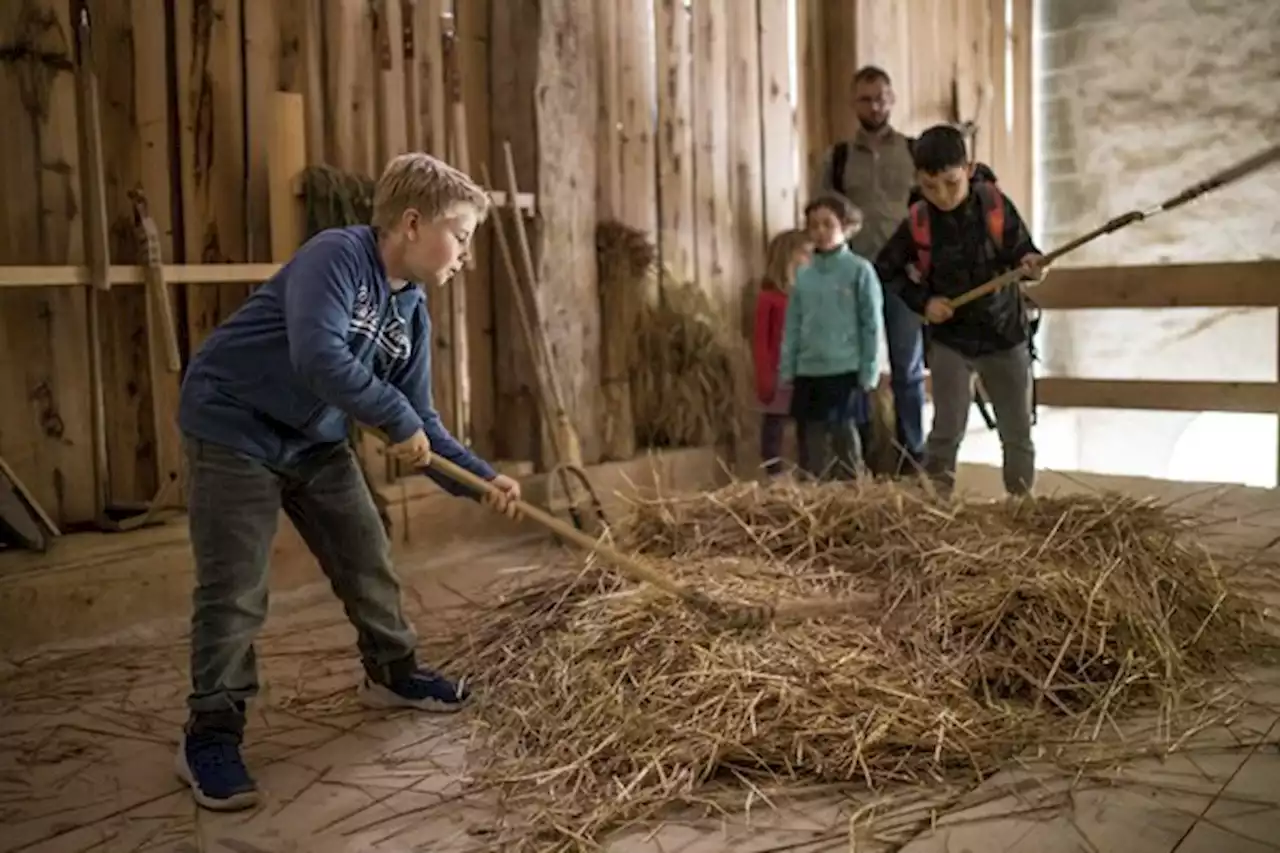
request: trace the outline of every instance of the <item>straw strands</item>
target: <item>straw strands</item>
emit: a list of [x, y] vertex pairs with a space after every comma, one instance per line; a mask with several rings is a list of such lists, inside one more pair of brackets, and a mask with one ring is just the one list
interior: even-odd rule
[[1159, 506], [1112, 495], [951, 507], [935, 506], [890, 483], [734, 485], [718, 491], [641, 503], [617, 533], [621, 542], [716, 598], [750, 600], [874, 593], [878, 606], [852, 607], [844, 617], [749, 631], [717, 630], [677, 602], [618, 579], [600, 566], [556, 571], [516, 590], [478, 617], [458, 642], [464, 668], [480, 677], [476, 779], [503, 787], [521, 823], [511, 825], [512, 845], [532, 850], [578, 850], [620, 825], [658, 818], [674, 806], [725, 807], [769, 790], [844, 784], [877, 794], [913, 786], [977, 783], [1032, 747], [1063, 763], [1139, 749], [1120, 734], [1135, 713], [1157, 712], [1160, 743], [1171, 744], [1232, 704], [1214, 675], [1264, 641], [1259, 614], [1232, 592], [1222, 571], [1203, 550], [1186, 541], [1188, 521]]

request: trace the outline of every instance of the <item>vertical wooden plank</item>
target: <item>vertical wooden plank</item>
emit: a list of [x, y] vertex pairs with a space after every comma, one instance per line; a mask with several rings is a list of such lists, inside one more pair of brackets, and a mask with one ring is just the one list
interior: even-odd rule
[[[694, 214], [694, 202], [691, 73], [690, 16], [682, 0], [655, 0], [658, 80], [658, 122], [660, 130], [657, 150], [660, 254], [667, 269], [680, 281], [693, 281], [696, 276], [695, 247], [698, 239]], [[785, 0], [774, 0], [784, 11], [783, 30], [785, 46]]]
[[[495, 365], [494, 302], [492, 266], [494, 260], [491, 231], [485, 228], [479, 230], [473, 239], [474, 269], [467, 271], [467, 312], [471, 390], [472, 449], [487, 458], [495, 453]], [[473, 177], [479, 182], [479, 164], [487, 162], [491, 149], [489, 56], [491, 27], [490, 8], [487, 3], [464, 2], [458, 4], [457, 29], [468, 131], [469, 158]]]
[[788, 18], [788, 0], [759, 0], [760, 26], [761, 112], [763, 140], [764, 218], [767, 236], [795, 226], [795, 189], [797, 181], [795, 154], [795, 131], [790, 100]]
[[[93, 0], [88, 4], [94, 32], [96, 73], [99, 81], [103, 155], [106, 164], [106, 202], [113, 264], [140, 263], [130, 191], [139, 186], [148, 197], [166, 258], [172, 250], [171, 233], [167, 87], [168, 77], [165, 56], [165, 12], [162, 0], [134, 0], [130, 4]], [[172, 422], [176, 414], [178, 376], [168, 371], [161, 345], [160, 329], [148, 323], [148, 302], [144, 288], [115, 288], [100, 297], [105, 415], [110, 477], [107, 492], [108, 503], [132, 503], [152, 499], [160, 482], [180, 471], [180, 447]]]
[[539, 315], [554, 361], [552, 366], [566, 395], [565, 406], [579, 436], [583, 462], [590, 464], [600, 460], [601, 444], [598, 413], [601, 366], [599, 355], [600, 325], [598, 278], [595, 247], [596, 207], [596, 146], [593, 138], [598, 122], [598, 71], [594, 0], [539, 0], [540, 20], [536, 74], [527, 82], [536, 86], [536, 143], [539, 154], [536, 192], [540, 208], [548, 212], [542, 223], [542, 246], [535, 256], [540, 288], [538, 295]]
[[421, 123], [424, 149], [435, 156], [443, 158], [447, 154], [446, 135], [447, 131], [445, 85], [442, 49], [442, 15], [450, 9], [452, 4], [446, 0], [419, 0], [417, 36], [423, 46], [419, 53], [420, 69], [419, 73], [423, 89]]
[[366, 0], [325, 0], [323, 26], [325, 44], [327, 96], [329, 108], [326, 112], [326, 149], [330, 163], [341, 170], [377, 177], [383, 164], [377, 163], [375, 117], [373, 106], [374, 59], [372, 10]]
[[1008, 158], [1010, 171], [1016, 181], [1011, 197], [1029, 223], [1034, 212], [1034, 155], [1033, 132], [1034, 61], [1033, 0], [1013, 0], [1011, 27], [1012, 42], [1012, 65], [1008, 72], [1012, 78], [1013, 110], [1013, 124]]
[[327, 162], [330, 154], [327, 145], [326, 130], [330, 108], [325, 94], [329, 89], [324, 33], [324, 14], [321, 0], [295, 0], [294, 8], [299, 10], [301, 17], [301, 56], [300, 63], [303, 76], [296, 89], [290, 86], [289, 91], [301, 91], [304, 96], [304, 115], [306, 123], [307, 157], [309, 165]]
[[279, 11], [283, 6], [258, 0], [241, 0], [243, 7], [245, 64], [246, 74], [244, 82], [246, 122], [245, 136], [246, 202], [246, 217], [245, 260], [252, 262], [266, 262], [272, 259], [270, 224], [269, 184], [266, 141], [271, 136], [276, 92], [279, 91], [282, 66]]
[[728, 106], [729, 94], [727, 36], [728, 7], [725, 0], [700, 0], [693, 7], [694, 48], [692, 78], [695, 198], [696, 266], [699, 284], [715, 304], [727, 305], [734, 300], [729, 284], [730, 268], [734, 254], [730, 247], [732, 236], [730, 201], [729, 117]]
[[[491, 88], [490, 122], [492, 149], [487, 161], [498, 166], [492, 179], [502, 182], [503, 142], [510, 142], [518, 180], [523, 188], [536, 188], [539, 160], [534, 90], [538, 64], [538, 41], [541, 36], [539, 0], [491, 0], [491, 46], [489, 57]], [[525, 346], [515, 307], [513, 285], [501, 263], [493, 267], [496, 345], [495, 352], [497, 377], [496, 429], [497, 455], [504, 459], [541, 461], [542, 434], [532, 357]], [[536, 257], [541, 250], [541, 217], [528, 223], [532, 250]], [[511, 227], [508, 211], [495, 211], [495, 216], [503, 216], [509, 234]], [[546, 210], [545, 201], [539, 198], [539, 209]]]
[[[151, 214], [159, 235], [162, 257], [167, 263], [174, 260], [176, 240], [173, 179], [175, 154], [172, 150], [170, 88], [172, 84], [168, 63], [167, 0], [132, 0], [130, 6], [132, 27], [134, 100], [132, 113], [136, 128], [138, 147], [135, 154], [139, 183], [147, 197]], [[170, 372], [165, 354], [164, 331], [152, 315], [148, 314], [150, 412], [150, 432], [156, 476], [155, 489], [160, 489], [169, 478], [176, 475], [181, 485], [185, 475], [181, 438], [176, 427], [181, 376]], [[185, 503], [186, 488], [178, 488], [170, 500], [179, 507]], [[177, 295], [171, 286], [168, 293], [171, 299]]]
[[818, 101], [808, 98], [813, 103], [824, 104], [828, 146], [838, 140], [851, 139], [857, 130], [857, 120], [853, 109], [852, 78], [863, 59], [858, 53], [858, 3], [847, 0], [822, 0], [820, 15], [810, 15], [810, 27], [820, 27], [820, 33], [810, 33], [810, 41], [816, 52], [820, 43], [822, 55], [815, 74], [824, 81], [824, 100]]
[[[178, 72], [177, 87], [184, 260], [188, 263], [244, 262], [245, 258], [245, 131], [240, 0], [175, 0], [175, 47]], [[191, 351], [195, 352], [219, 321], [238, 305], [244, 291], [228, 285], [187, 285], [188, 332]]]
[[[652, 0], [618, 0], [615, 38], [621, 125], [619, 145], [621, 203], [618, 208], [618, 218], [625, 223], [657, 238], [656, 131], [655, 117], [656, 99], [653, 59], [655, 55], [654, 16], [651, 7]], [[754, 0], [744, 6], [754, 9]], [[750, 44], [756, 44], [753, 31]], [[744, 15], [753, 21], [755, 15]]]
[[[99, 296], [105, 422], [109, 475], [106, 493], [108, 505], [145, 500], [155, 491], [149, 385], [145, 289], [141, 288], [116, 288]], [[109, 252], [113, 264], [139, 263], [129, 192], [138, 183], [139, 151], [133, 112], [136, 69], [130, 5], [95, 0], [89, 3], [94, 41], [93, 61], [98, 81], [103, 160], [105, 165], [106, 205], [110, 236]]]
[[1008, 35], [1005, 5], [1005, 0], [987, 0], [989, 48], [988, 56], [990, 81], [992, 85], [991, 110], [991, 122], [982, 129], [990, 141], [991, 163], [997, 175], [1002, 175], [1008, 164], [1008, 128], [1006, 120], [1006, 42]]
[[404, 107], [405, 103], [404, 30], [402, 21], [400, 0], [378, 0], [373, 6], [373, 21], [375, 49], [375, 114], [377, 118], [378, 161], [380, 165], [408, 150], [408, 128]]
[[[68, 3], [48, 0], [0, 3], [0, 113], [7, 118], [4, 153], [0, 166], [0, 264], [79, 264], [84, 262], [75, 77], [75, 41]], [[11, 290], [0, 296], [0, 423], [0, 452], [38, 501], [60, 526], [93, 520], [94, 486], [89, 405], [86, 295], [80, 288]]]
[[270, 130], [265, 146], [267, 153], [268, 200], [271, 224], [271, 261], [278, 263], [286, 263], [304, 241], [306, 225], [300, 197], [297, 192], [297, 177], [306, 167], [306, 145], [305, 96], [299, 92], [273, 92]]
[[766, 240], [763, 215], [763, 173], [761, 119], [760, 35], [758, 2], [753, 0], [735, 8], [729, 20], [730, 67], [729, 122], [734, 131], [730, 134], [729, 143], [732, 167], [730, 193], [736, 253], [739, 260], [738, 287], [743, 287], [762, 272]]
[[596, 0], [597, 28], [597, 44], [595, 48], [600, 64], [598, 126], [596, 133], [598, 155], [597, 207], [602, 220], [618, 219], [621, 202], [621, 142], [619, 129], [621, 122], [619, 55], [618, 5], [616, 0]]
[[[832, 128], [833, 115], [829, 107], [828, 85], [839, 87], [841, 79], [850, 75], [841, 69], [833, 80], [828, 80], [826, 62], [826, 40], [825, 27], [827, 3], [822, 0], [797, 0], [797, 46], [799, 65], [798, 123], [802, 156], [801, 177], [803, 192], [796, 194], [797, 217], [800, 216], [807, 197], [813, 193], [821, 162], [826, 149], [833, 141]], [[847, 56], [847, 51], [841, 53], [842, 58]]]
[[423, 125], [423, 104], [424, 90], [419, 58], [423, 47], [419, 23], [419, 8], [422, 0], [399, 0], [402, 31], [404, 86], [404, 103], [407, 144], [411, 150], [425, 150], [425, 131]]

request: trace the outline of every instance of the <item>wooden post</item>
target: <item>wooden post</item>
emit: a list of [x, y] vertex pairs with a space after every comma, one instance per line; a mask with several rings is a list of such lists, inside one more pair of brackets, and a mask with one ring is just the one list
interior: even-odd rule
[[[491, 229], [483, 228], [473, 238], [474, 266], [466, 272], [467, 331], [470, 384], [469, 408], [471, 429], [470, 436], [473, 450], [491, 459], [495, 450], [495, 394], [493, 264]], [[477, 167], [488, 160], [492, 145], [490, 129], [490, 89], [489, 56], [492, 20], [490, 3], [456, 3], [458, 45], [469, 149], [468, 158], [473, 178]]]
[[790, 84], [787, 0], [760, 0], [760, 53], [763, 141], [764, 209], [766, 239], [780, 231], [797, 226], [795, 191], [798, 176], [795, 155], [795, 138], [792, 108], [790, 102]]
[[696, 265], [699, 285], [715, 306], [732, 309], [737, 305], [735, 253], [731, 249], [732, 235], [730, 205], [729, 95], [727, 38], [729, 8], [725, 0], [699, 0], [693, 8], [694, 48], [692, 97], [694, 108], [693, 132], [696, 211]]
[[[247, 258], [245, 224], [246, 220], [244, 140], [245, 129], [240, 4], [237, 0], [175, 0], [179, 139], [184, 261], [204, 263], [244, 262]], [[248, 285], [187, 285], [187, 315], [190, 352], [194, 353], [221, 319], [236, 308], [248, 290]]]
[[[467, 263], [468, 270], [459, 272], [449, 284], [450, 324], [452, 335], [452, 377], [453, 395], [451, 417], [453, 432], [462, 443], [470, 444], [471, 427], [470, 418], [470, 384], [469, 333], [467, 315], [467, 272], [476, 265], [472, 256]], [[453, 15], [447, 12], [442, 19], [442, 51], [446, 80], [448, 143], [449, 158], [462, 172], [469, 172], [469, 144], [456, 30]]]
[[[492, 148], [487, 161], [496, 164], [503, 163], [503, 140], [510, 140], [520, 187], [536, 188], [539, 162], [534, 97], [538, 64], [538, 40], [543, 37], [538, 0], [503, 3], [502, 13], [491, 18], [489, 62], [491, 90], [490, 129]], [[496, 455], [508, 459], [542, 462], [542, 429], [538, 413], [537, 379], [533, 369], [533, 356], [524, 344], [515, 305], [506, 298], [495, 300], [494, 309], [496, 387], [495, 418]], [[500, 264], [492, 270], [494, 293], [513, 293], [519, 282], [513, 282]], [[540, 255], [542, 221], [536, 218], [528, 224], [535, 257]]]
[[305, 220], [298, 192], [298, 177], [306, 167], [307, 146], [304, 95], [290, 92], [277, 92], [273, 94], [270, 112], [272, 119], [266, 147], [266, 157], [271, 246], [271, 260], [278, 263], [287, 262], [302, 243], [305, 231]]
[[[621, 198], [617, 217], [624, 223], [657, 238], [656, 169], [656, 126], [652, 106], [655, 99], [656, 80], [652, 64], [655, 48], [654, 19], [649, 13], [647, 0], [618, 0], [616, 10], [619, 115], [621, 124], [620, 139]], [[754, 3], [748, 3], [742, 8], [743, 16], [754, 21]], [[752, 33], [750, 41], [754, 45], [755, 37]]]
[[[762, 274], [764, 258], [762, 156], [760, 67], [759, 60], [759, 24], [757, 4], [751, 3], [735, 9], [729, 19], [730, 33], [728, 40], [731, 52], [729, 72], [730, 84], [728, 121], [734, 132], [728, 137], [732, 164], [730, 198], [732, 209], [735, 254], [739, 261], [740, 277], [744, 282], [753, 281]], [[744, 315], [751, 316], [753, 291], [748, 288], [739, 310], [744, 332], [751, 327]]]
[[[697, 272], [695, 250], [698, 239], [694, 207], [691, 71], [691, 26], [690, 15], [682, 0], [656, 0], [657, 64], [660, 84], [658, 90], [658, 152], [659, 246], [664, 263], [681, 282], [695, 281]], [[785, 14], [786, 0], [777, 0], [782, 6]]]

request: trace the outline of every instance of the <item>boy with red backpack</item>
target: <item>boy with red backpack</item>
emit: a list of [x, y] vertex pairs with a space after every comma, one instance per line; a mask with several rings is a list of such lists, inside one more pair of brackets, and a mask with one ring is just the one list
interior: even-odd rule
[[1033, 418], [1031, 311], [1019, 288], [1010, 286], [953, 310], [949, 300], [1013, 268], [1024, 267], [1028, 278], [1038, 278], [1041, 257], [1019, 212], [993, 180], [972, 181], [974, 171], [962, 132], [949, 124], [932, 127], [917, 139], [912, 153], [920, 196], [875, 261], [880, 278], [929, 323], [929, 362], [935, 416], [926, 444], [926, 470], [942, 495], [949, 496], [953, 488], [958, 450], [967, 426], [976, 373], [994, 412], [1003, 451], [1003, 469], [1005, 489], [1012, 495], [1028, 494], [1034, 482], [1035, 452], [1031, 434]]

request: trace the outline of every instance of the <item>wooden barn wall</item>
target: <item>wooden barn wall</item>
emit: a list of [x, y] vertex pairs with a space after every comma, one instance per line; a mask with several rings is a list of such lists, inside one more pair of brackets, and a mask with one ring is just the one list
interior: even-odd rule
[[[0, 105], [14, 125], [0, 168], [0, 265], [85, 265], [85, 193], [77, 75], [79, 10], [89, 11], [93, 46], [84, 63], [98, 75], [111, 264], [138, 263], [130, 190], [143, 189], [160, 233], [165, 263], [240, 263], [282, 261], [297, 238], [272, 232], [268, 139], [304, 139], [305, 161], [373, 175], [390, 156], [414, 148], [445, 155], [442, 14], [454, 11], [471, 163], [489, 159], [489, 3], [447, 0], [16, 0], [0, 4]], [[95, 490], [87, 287], [6, 287], [0, 293], [0, 455], [57, 522], [71, 527], [94, 521]], [[175, 415], [180, 376], [164, 369], [160, 346], [151, 347], [144, 288], [117, 285], [99, 299], [109, 504], [146, 502], [182, 465]], [[484, 454], [494, 451], [494, 329], [487, 233], [479, 235], [475, 267], [465, 275], [474, 446]], [[184, 360], [252, 290], [252, 283], [172, 285]], [[450, 293], [429, 294], [435, 320], [436, 401], [448, 423], [452, 417]], [[277, 92], [299, 93], [303, 102], [298, 129], [277, 126], [296, 117], [275, 110]], [[391, 475], [373, 447], [365, 457], [377, 481]]]
[[[740, 317], [769, 235], [797, 223], [821, 151], [853, 130], [849, 77], [861, 62], [882, 63], [898, 82], [897, 124], [906, 131], [973, 112], [986, 85], [978, 148], [1025, 211], [1030, 211], [1030, 57], [1030, 0], [1015, 0], [1009, 21], [1002, 0], [201, 0], [12, 0], [0, 4], [0, 105], [12, 125], [0, 171], [0, 265], [80, 265], [86, 263], [75, 22], [82, 4], [92, 15], [95, 46], [88, 60], [98, 72], [113, 264], [137, 262], [129, 190], [144, 189], [169, 263], [279, 262], [294, 242], [273, 219], [269, 188], [290, 183], [269, 169], [266, 139], [301, 139], [306, 162], [374, 174], [390, 155], [417, 148], [458, 160], [445, 132], [450, 96], [444, 82], [441, 14], [454, 12], [469, 167], [477, 178], [486, 164], [497, 189], [507, 190], [503, 144], [510, 143], [519, 189], [537, 195], [538, 215], [527, 217], [539, 280], [538, 305], [589, 462], [600, 458], [600, 324], [594, 252], [596, 222], [614, 218], [652, 234], [670, 273], [699, 283], [729, 317]], [[71, 525], [92, 520], [95, 488], [86, 287], [4, 287], [0, 296], [0, 454], [58, 521]], [[110, 500], [119, 503], [145, 501], [182, 465], [175, 420], [179, 376], [164, 369], [141, 287], [118, 287], [99, 295]], [[538, 461], [542, 447], [529, 360], [513, 317], [511, 289], [487, 228], [478, 236], [475, 265], [463, 276], [472, 442], [481, 454]], [[184, 358], [247, 296], [252, 284], [173, 285]], [[453, 419], [451, 292], [432, 291], [436, 403], [449, 424]], [[366, 447], [365, 459], [379, 483], [395, 478], [375, 448]], [[278, 92], [301, 94], [301, 111], [276, 109]], [[1005, 86], [1018, 94], [1006, 124]]]
[[993, 0], [794, 0], [800, 5], [797, 27], [802, 65], [799, 75], [804, 94], [800, 108], [807, 175], [812, 182], [822, 153], [833, 140], [848, 138], [856, 129], [851, 93], [853, 72], [863, 64], [878, 64], [892, 76], [897, 99], [892, 121], [902, 131], [915, 134], [938, 122], [975, 120], [979, 126], [975, 152], [978, 159], [993, 166], [1004, 188], [1026, 216], [1031, 216], [1033, 155], [1032, 132], [1032, 0]]

